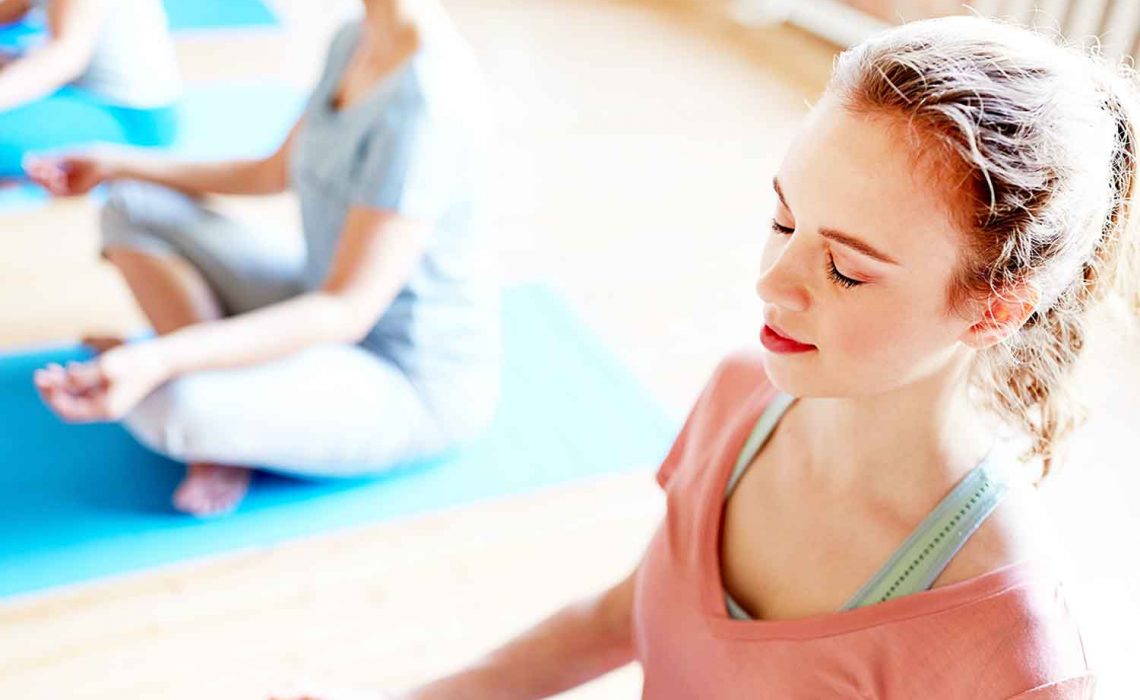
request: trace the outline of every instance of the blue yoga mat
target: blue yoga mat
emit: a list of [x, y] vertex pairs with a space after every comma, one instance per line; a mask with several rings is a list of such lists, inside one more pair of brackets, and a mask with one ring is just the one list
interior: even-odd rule
[[329, 482], [305, 482], [259, 474], [246, 501], [234, 515], [203, 522], [174, 512], [168, 502], [184, 467], [146, 451], [116, 425], [63, 425], [40, 404], [32, 385], [32, 371], [50, 361], [65, 361], [86, 355], [76, 348], [12, 355], [0, 359], [0, 596], [9, 596], [242, 548], [261, 547], [292, 538], [457, 505], [623, 470], [649, 469], [664, 455], [676, 427], [647, 393], [548, 287], [528, 286], [509, 290], [504, 297], [505, 373], [502, 409], [488, 435], [447, 459], [406, 466], [378, 479]]
[[[188, 85], [179, 107], [180, 125], [179, 136], [169, 150], [177, 156], [196, 160], [255, 157], [270, 153], [281, 144], [303, 109], [305, 95], [293, 87], [276, 84], [254, 83]], [[0, 185], [0, 213], [34, 209], [47, 205], [51, 199], [41, 187], [28, 183]]]
[[[169, 26], [174, 34], [190, 31], [195, 32], [213, 29], [275, 27], [279, 25], [278, 16], [261, 0], [163, 0]], [[44, 16], [39, 12], [33, 12], [22, 21], [0, 25], [0, 48], [16, 51], [24, 50], [40, 41], [47, 31]]]
[[240, 28], [273, 27], [279, 24], [277, 16], [262, 0], [163, 0], [171, 30], [175, 32], [224, 28]]

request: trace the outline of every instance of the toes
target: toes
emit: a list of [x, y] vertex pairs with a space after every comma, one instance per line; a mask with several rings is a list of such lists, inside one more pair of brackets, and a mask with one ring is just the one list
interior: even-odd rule
[[208, 465], [191, 465], [186, 478], [173, 495], [173, 504], [176, 509], [200, 517], [208, 517], [226, 514], [235, 510], [243, 499], [248, 489], [249, 477], [248, 470]]
[[188, 484], [184, 482], [173, 494], [172, 503], [177, 510], [190, 514], [195, 514], [198, 510], [201, 499], [194, 484]]

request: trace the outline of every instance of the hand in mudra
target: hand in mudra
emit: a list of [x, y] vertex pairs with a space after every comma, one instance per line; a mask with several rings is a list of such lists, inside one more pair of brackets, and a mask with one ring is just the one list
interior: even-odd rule
[[70, 422], [114, 421], [120, 419], [167, 379], [165, 371], [144, 343], [117, 347], [89, 361], [69, 363], [66, 367], [53, 363], [35, 372], [34, 381], [44, 403], [61, 418]]
[[53, 196], [62, 197], [84, 195], [96, 186], [111, 178], [112, 168], [109, 157], [103, 153], [92, 151], [85, 153], [45, 156], [30, 156], [25, 159], [24, 168], [30, 179], [48, 190]]

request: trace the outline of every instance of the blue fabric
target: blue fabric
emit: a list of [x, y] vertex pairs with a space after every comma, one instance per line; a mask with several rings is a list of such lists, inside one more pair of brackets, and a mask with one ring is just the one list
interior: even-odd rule
[[384, 477], [370, 480], [306, 482], [259, 475], [247, 500], [234, 516], [202, 522], [173, 512], [168, 504], [183, 467], [149, 453], [115, 425], [64, 426], [41, 405], [32, 386], [31, 372], [46, 362], [82, 357], [82, 351], [66, 349], [19, 354], [0, 359], [0, 418], [3, 422], [0, 465], [0, 596], [8, 596], [243, 548], [268, 546], [288, 539], [433, 510], [615, 472], [650, 468], [664, 455], [677, 424], [663, 416], [656, 403], [552, 291], [542, 286], [527, 286], [508, 291], [504, 298], [506, 370], [503, 406], [490, 432], [476, 444], [436, 462], [411, 464]]
[[26, 154], [73, 148], [100, 143], [106, 143], [147, 147], [159, 147], [172, 145], [177, 130], [178, 114], [174, 107], [140, 109], [108, 104], [87, 91], [72, 87], [66, 87], [49, 96], [7, 111], [0, 112], [0, 178], [15, 178], [23, 175], [22, 161]]

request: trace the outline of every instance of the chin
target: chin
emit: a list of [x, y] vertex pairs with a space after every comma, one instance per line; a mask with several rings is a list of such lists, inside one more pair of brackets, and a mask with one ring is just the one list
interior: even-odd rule
[[764, 351], [762, 357], [765, 374], [772, 385], [781, 392], [794, 397], [816, 397], [827, 395], [821, 391], [819, 369], [814, 357], [807, 357], [800, 355], [785, 355]]

